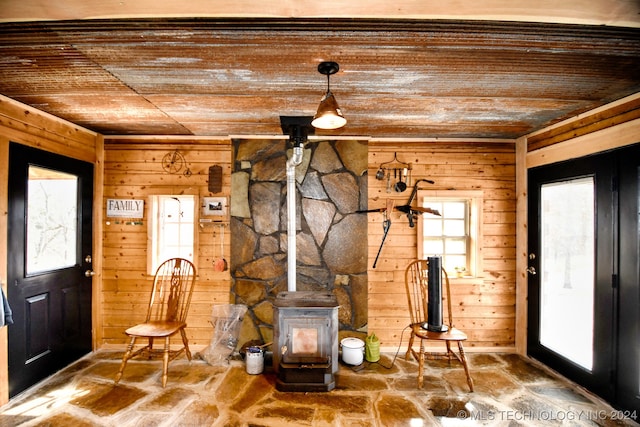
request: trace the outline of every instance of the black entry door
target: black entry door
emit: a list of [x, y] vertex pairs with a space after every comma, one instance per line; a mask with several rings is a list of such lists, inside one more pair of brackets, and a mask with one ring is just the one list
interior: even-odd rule
[[633, 150], [625, 151], [620, 159], [619, 197], [620, 201], [619, 215], [620, 219], [620, 237], [618, 285], [619, 293], [619, 322], [620, 326], [618, 338], [619, 346], [616, 377], [617, 385], [617, 402], [621, 407], [635, 410], [640, 418], [640, 146], [636, 146]]
[[92, 226], [93, 165], [88, 163], [17, 144], [11, 142], [9, 157], [8, 250], [8, 300], [13, 312], [14, 324], [8, 327], [9, 359], [9, 392], [10, 398], [92, 350], [91, 319], [91, 299], [92, 287], [91, 272]]
[[529, 318], [528, 349], [529, 354], [621, 408], [640, 414], [640, 266], [639, 262], [640, 202], [640, 146], [635, 146], [529, 170]]

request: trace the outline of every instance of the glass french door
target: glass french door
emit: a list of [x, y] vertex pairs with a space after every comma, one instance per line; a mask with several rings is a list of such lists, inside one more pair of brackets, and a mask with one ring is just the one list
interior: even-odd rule
[[617, 406], [640, 414], [640, 265], [639, 261], [640, 201], [640, 145], [529, 170], [529, 210], [528, 214], [529, 234], [528, 353], [534, 357]]

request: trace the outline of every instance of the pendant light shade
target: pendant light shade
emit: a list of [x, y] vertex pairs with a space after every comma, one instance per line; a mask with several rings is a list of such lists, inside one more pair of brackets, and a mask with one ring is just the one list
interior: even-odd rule
[[311, 123], [313, 127], [321, 129], [337, 129], [342, 127], [346, 124], [346, 120], [340, 109], [334, 96], [331, 92], [330, 89], [329, 79], [331, 74], [335, 74], [339, 69], [339, 65], [335, 62], [321, 62], [318, 67], [319, 73], [327, 75], [327, 91], [321, 101], [316, 114]]
[[327, 92], [322, 99], [319, 106], [316, 114], [313, 119], [312, 124], [315, 128], [324, 129], [336, 129], [345, 125], [346, 121], [336, 101], [334, 96], [331, 92]]

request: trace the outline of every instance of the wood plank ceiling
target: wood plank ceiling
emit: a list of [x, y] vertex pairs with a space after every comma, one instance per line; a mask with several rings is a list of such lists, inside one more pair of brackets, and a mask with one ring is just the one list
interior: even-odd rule
[[331, 78], [331, 87], [349, 123], [342, 129], [317, 134], [385, 138], [515, 138], [596, 107], [640, 91], [640, 29], [607, 26], [486, 21], [332, 19], [300, 19], [139, 18], [129, 19], [19, 22], [0, 22], [0, 93], [11, 98], [106, 135], [193, 135], [198, 136], [281, 135], [279, 115], [313, 115], [326, 88], [326, 77], [317, 72], [318, 63], [325, 60], [338, 61], [341, 70]]

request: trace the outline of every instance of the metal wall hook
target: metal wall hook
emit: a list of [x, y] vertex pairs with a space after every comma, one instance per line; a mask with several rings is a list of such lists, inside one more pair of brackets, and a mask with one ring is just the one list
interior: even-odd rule
[[[397, 179], [397, 173], [400, 172], [400, 180], [402, 181], [403, 176], [405, 180], [404, 185], [409, 186], [411, 185], [411, 178], [412, 164], [400, 161], [397, 156], [397, 152], [394, 152], [394, 156], [393, 160], [386, 162], [380, 163], [378, 171], [376, 174], [376, 179], [380, 180], [384, 179], [385, 175], [390, 179], [390, 171], [394, 170]], [[388, 185], [388, 192], [390, 192], [390, 186]], [[402, 190], [395, 190], [398, 191]]]
[[[405, 168], [410, 169], [410, 163], [403, 162], [398, 159], [397, 156], [397, 152], [394, 152], [394, 156], [393, 160], [386, 162], [384, 162], [380, 164], [380, 168], [382, 168], [386, 165], [389, 165], [395, 163], [393, 162], [398, 163], [399, 167], [395, 169]], [[394, 168], [390, 168], [388, 169], [392, 169]]]

